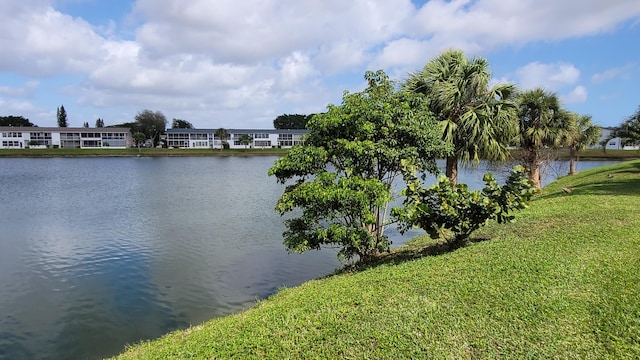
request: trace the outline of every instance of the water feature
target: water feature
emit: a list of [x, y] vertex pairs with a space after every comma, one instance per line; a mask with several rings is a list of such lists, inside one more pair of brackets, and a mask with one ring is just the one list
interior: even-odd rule
[[[340, 266], [335, 251], [327, 250], [300, 255], [287, 253], [282, 244], [283, 223], [272, 207], [284, 188], [266, 174], [276, 157], [220, 158], [100, 158], [0, 159], [0, 359], [54, 359], [99, 358], [120, 352], [126, 344], [160, 336], [167, 332], [250, 307], [256, 300], [274, 293], [282, 286], [292, 286], [329, 273]], [[462, 170], [460, 178], [475, 188], [486, 168], [484, 164], [477, 170]], [[387, 232], [396, 245], [420, 232], [402, 237], [392, 228]], [[580, 168], [598, 166], [603, 163], [581, 162]]]

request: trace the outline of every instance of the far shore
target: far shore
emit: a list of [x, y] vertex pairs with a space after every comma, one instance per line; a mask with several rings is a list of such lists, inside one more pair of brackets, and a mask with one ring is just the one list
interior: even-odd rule
[[[91, 149], [0, 149], [0, 157], [21, 158], [79, 157], [205, 157], [209, 156], [218, 157], [234, 156], [238, 157], [255, 156], [282, 156], [287, 153], [287, 149], [268, 148], [262, 149], [189, 149], [147, 148], [107, 149], [103, 148]], [[579, 154], [579, 160], [603, 160], [618, 161], [640, 159], [640, 150], [617, 150], [587, 149]], [[568, 150], [560, 149], [553, 156], [555, 160], [565, 161], [569, 160]], [[512, 150], [512, 157], [517, 159], [520, 150]]]

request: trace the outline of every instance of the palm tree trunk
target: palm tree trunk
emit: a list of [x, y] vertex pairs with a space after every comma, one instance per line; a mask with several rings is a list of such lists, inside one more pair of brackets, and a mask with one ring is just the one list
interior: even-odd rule
[[446, 162], [446, 175], [454, 186], [457, 185], [458, 177], [458, 158], [455, 156], [450, 156], [452, 157], [447, 157]]
[[570, 163], [569, 174], [567, 175], [574, 175], [577, 173], [576, 169], [577, 157], [577, 153], [575, 147], [571, 146], [569, 149], [570, 159]]
[[534, 149], [528, 149], [525, 161], [528, 167], [529, 175], [529, 179], [533, 181], [535, 189], [541, 189], [540, 169], [540, 165], [538, 157], [538, 152]]

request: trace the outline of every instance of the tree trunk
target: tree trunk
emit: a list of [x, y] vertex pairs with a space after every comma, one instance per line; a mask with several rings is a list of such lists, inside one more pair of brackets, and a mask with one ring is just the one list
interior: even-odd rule
[[446, 175], [454, 186], [457, 185], [458, 177], [458, 158], [454, 156], [450, 157], [447, 157], [446, 162]]
[[569, 149], [570, 160], [570, 164], [569, 171], [568, 175], [574, 175], [578, 172], [576, 170], [577, 156], [577, 152], [575, 148], [576, 147], [571, 146]]
[[533, 181], [535, 189], [541, 189], [540, 166], [538, 156], [538, 152], [534, 149], [528, 149], [526, 157], [526, 163], [528, 167], [529, 179]]

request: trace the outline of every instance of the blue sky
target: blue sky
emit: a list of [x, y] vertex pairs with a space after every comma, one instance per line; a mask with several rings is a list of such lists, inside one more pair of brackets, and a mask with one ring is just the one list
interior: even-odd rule
[[328, 103], [339, 103], [344, 90], [357, 91], [364, 89], [364, 71], [382, 69], [399, 81], [447, 48], [461, 48], [469, 57], [480, 56], [488, 58], [495, 82], [513, 82], [523, 90], [540, 86], [557, 93], [568, 110], [592, 116], [596, 124], [615, 127], [640, 106], [640, 1], [634, 0], [432, 0], [426, 1], [388, 0], [215, 0], [25, 0], [0, 2], [0, 45], [4, 52], [0, 60], [0, 115], [23, 115], [39, 126], [56, 126], [56, 108], [64, 104], [71, 126], [81, 126], [85, 121], [93, 125], [98, 116], [108, 125], [132, 121], [137, 112], [147, 109], [162, 112], [169, 119], [182, 118], [201, 128], [271, 128], [273, 119], [280, 114], [323, 112]]

